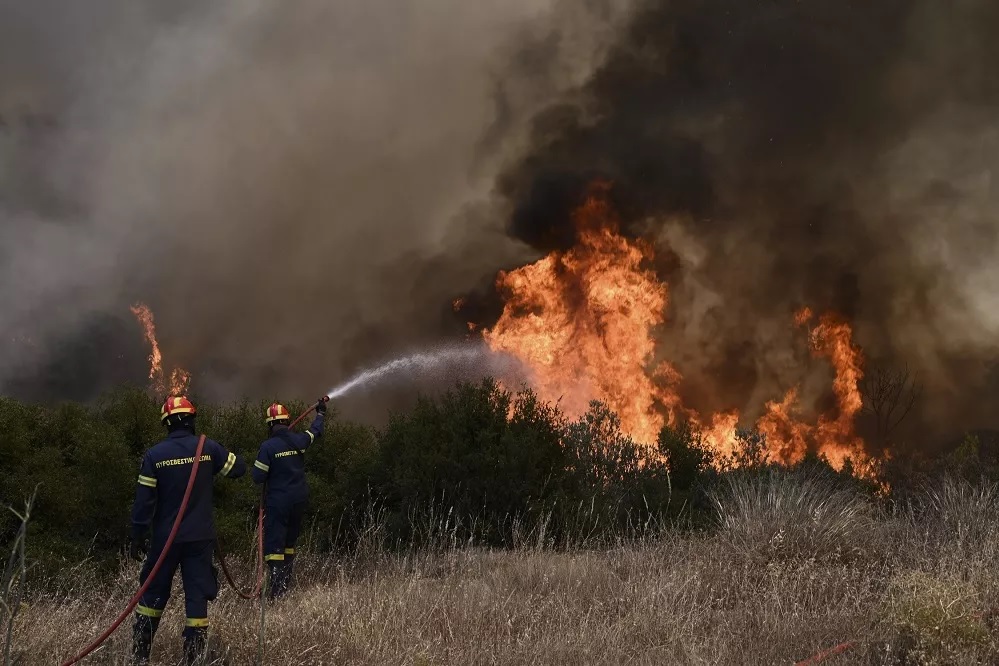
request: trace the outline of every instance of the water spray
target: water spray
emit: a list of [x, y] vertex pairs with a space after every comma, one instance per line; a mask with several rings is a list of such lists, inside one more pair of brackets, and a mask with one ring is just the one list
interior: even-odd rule
[[513, 368], [514, 360], [497, 353], [484, 346], [451, 346], [432, 351], [418, 352], [386, 362], [378, 366], [362, 370], [351, 378], [331, 389], [327, 394], [328, 399], [339, 398], [353, 391], [367, 386], [374, 385], [399, 374], [410, 374], [417, 371], [421, 373], [437, 372], [450, 365], [462, 362], [485, 361], [496, 371], [508, 372]]

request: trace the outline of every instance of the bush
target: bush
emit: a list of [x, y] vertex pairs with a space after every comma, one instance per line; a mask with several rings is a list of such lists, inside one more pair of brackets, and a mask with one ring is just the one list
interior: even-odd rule
[[374, 472], [373, 494], [384, 502], [389, 511], [389, 531], [396, 540], [409, 541], [418, 537], [413, 528], [420, 523], [419, 514], [447, 513], [459, 521], [462, 538], [475, 538], [496, 546], [509, 541], [509, 532], [504, 527], [512, 517], [532, 515], [556, 497], [564, 485], [565, 464], [560, 416], [528, 391], [513, 395], [489, 380], [477, 385], [463, 383], [436, 400], [422, 397], [411, 412], [392, 415], [388, 426], [378, 434], [378, 464]]
[[933, 483], [927, 484], [921, 492], [909, 501], [909, 513], [920, 533], [935, 544], [946, 543], [955, 549], [980, 550], [990, 540], [995, 540], [996, 534], [994, 517], [999, 514], [999, 485], [982, 481], [974, 483], [948, 475]]
[[722, 483], [711, 491], [721, 535], [736, 551], [751, 557], [779, 560], [838, 559], [850, 560], [865, 554], [864, 549], [879, 546], [871, 539], [874, 534], [874, 508], [864, 496], [857, 493], [856, 488], [841, 482], [833, 473], [816, 468], [792, 470], [770, 468], [756, 473], [733, 473], [724, 478]]
[[[462, 541], [508, 547], [526, 541], [564, 545], [646, 535], [690, 512], [693, 497], [713, 475], [710, 458], [696, 432], [686, 426], [663, 430], [655, 447], [638, 444], [624, 434], [619, 418], [603, 404], [594, 403], [580, 419], [572, 421], [528, 390], [512, 393], [487, 380], [476, 384], [461, 384], [437, 397], [424, 397], [408, 412], [392, 414], [386, 427], [377, 431], [329, 414], [326, 436], [307, 453], [307, 471], [312, 497], [304, 538], [314, 549], [351, 549], [376, 537], [392, 547]], [[0, 497], [11, 503], [25, 499], [38, 484], [39, 492], [28, 541], [38, 578], [59, 586], [59, 572], [88, 558], [99, 570], [121, 553], [129, 532], [129, 518], [140, 461], [147, 448], [164, 436], [157, 402], [140, 389], [124, 388], [108, 393], [92, 405], [68, 404], [45, 407], [0, 398], [0, 455], [7, 464], [0, 478]], [[267, 433], [262, 415], [268, 402], [242, 401], [229, 405], [199, 404], [198, 428], [251, 463]], [[216, 525], [227, 552], [251, 551], [260, 490], [245, 479], [216, 483]], [[18, 526], [11, 516], [0, 517], [2, 543], [12, 541]], [[308, 405], [285, 403], [294, 414]]]

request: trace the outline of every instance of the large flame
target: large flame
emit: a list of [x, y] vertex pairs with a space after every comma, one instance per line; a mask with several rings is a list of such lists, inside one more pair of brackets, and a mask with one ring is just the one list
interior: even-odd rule
[[154, 316], [150, 308], [142, 303], [137, 303], [130, 308], [143, 329], [144, 336], [151, 348], [151, 352], [149, 356], [150, 368], [149, 378], [150, 382], [150, 387], [157, 395], [184, 395], [187, 391], [190, 381], [190, 375], [186, 370], [179, 368], [174, 369], [168, 379], [162, 367], [162, 357], [156, 335]]
[[592, 399], [598, 398], [618, 413], [627, 432], [640, 441], [654, 441], [664, 421], [655, 404], [671, 408], [679, 405], [672, 387], [679, 376], [667, 365], [649, 371], [655, 347], [650, 330], [662, 322], [669, 292], [652, 271], [642, 268], [643, 261], [651, 256], [651, 247], [637, 241], [629, 241], [618, 234], [614, 215], [603, 196], [592, 196], [576, 213], [580, 242], [567, 252], [555, 252], [533, 264], [499, 275], [498, 286], [507, 297], [504, 311], [494, 327], [482, 332], [490, 348], [515, 355], [533, 371], [532, 384], [543, 398], [557, 402], [567, 414], [581, 414]]
[[[506, 301], [503, 311], [495, 326], [482, 332], [490, 348], [516, 356], [530, 369], [532, 386], [544, 400], [557, 401], [564, 412], [574, 417], [583, 413], [591, 400], [599, 399], [619, 414], [624, 430], [637, 441], [652, 444], [663, 426], [684, 418], [701, 429], [705, 443], [724, 459], [731, 460], [737, 449], [736, 427], [741, 417], [737, 410], [704, 416], [682, 405], [677, 389], [683, 377], [668, 363], [653, 364], [656, 348], [654, 330], [665, 323], [669, 289], [647, 265], [654, 253], [651, 244], [619, 235], [619, 222], [606, 197], [607, 185], [597, 184], [584, 204], [576, 211], [577, 243], [568, 251], [556, 251], [532, 264], [498, 275], [497, 286]], [[864, 465], [868, 460], [862, 441], [854, 432], [854, 419], [862, 404], [858, 384], [862, 376], [862, 352], [853, 342], [851, 326], [832, 314], [824, 314], [808, 332], [808, 342], [813, 355], [832, 364], [837, 409], [812, 423], [802, 421], [798, 387], [791, 388], [782, 398], [769, 401], [755, 428], [766, 437], [768, 459], [788, 464], [800, 461], [811, 448], [826, 457], [835, 468], [841, 469], [849, 458]], [[805, 328], [816, 320], [807, 307], [793, 316], [795, 325]]]

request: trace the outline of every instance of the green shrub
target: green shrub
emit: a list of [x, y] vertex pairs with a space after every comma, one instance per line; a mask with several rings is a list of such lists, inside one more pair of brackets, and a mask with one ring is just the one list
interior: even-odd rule
[[[307, 452], [307, 473], [312, 492], [304, 539], [314, 549], [352, 549], [376, 537], [390, 547], [463, 541], [499, 546], [523, 543], [565, 544], [647, 534], [690, 507], [692, 492], [712, 477], [711, 462], [696, 432], [688, 428], [666, 429], [652, 448], [635, 442], [624, 434], [618, 416], [598, 402], [574, 422], [529, 391], [512, 393], [487, 380], [474, 384], [461, 384], [437, 397], [422, 397], [410, 411], [392, 414], [386, 426], [378, 431], [328, 414], [326, 435]], [[16, 504], [39, 487], [28, 543], [36, 578], [58, 586], [61, 573], [85, 560], [100, 570], [122, 552], [129, 532], [130, 513], [142, 454], [165, 435], [157, 402], [141, 390], [124, 387], [103, 396], [93, 404], [29, 405], [0, 397], [0, 454], [6, 465], [0, 477], [0, 500]], [[270, 401], [242, 401], [227, 405], [198, 402], [198, 428], [252, 464], [267, 432], [263, 414]], [[216, 482], [216, 525], [227, 552], [251, 553], [260, 489], [247, 479]], [[11, 515], [0, 517], [0, 546], [13, 540], [18, 527]], [[285, 402], [296, 415], [309, 405]]]

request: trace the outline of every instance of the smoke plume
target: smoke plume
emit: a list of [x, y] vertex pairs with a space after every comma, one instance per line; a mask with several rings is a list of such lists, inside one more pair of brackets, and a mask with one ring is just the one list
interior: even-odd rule
[[146, 353], [128, 306], [142, 300], [155, 311], [165, 362], [194, 371], [193, 388], [205, 397], [313, 395], [370, 361], [467, 331], [451, 310], [454, 295], [525, 253], [506, 236], [489, 193], [500, 156], [517, 123], [516, 116], [543, 92], [564, 84], [579, 66], [554, 67], [549, 83], [526, 85], [500, 119], [495, 112], [497, 82], [521, 34], [548, 33], [556, 15], [547, 0], [483, 3], [436, 0], [425, 2], [301, 2], [285, 5], [245, 0], [212, 3], [99, 0], [77, 10], [51, 0], [28, 3], [0, 0], [0, 338], [9, 343], [0, 354], [0, 390], [41, 398], [88, 397], [125, 378], [141, 384]]
[[[194, 388], [214, 397], [287, 394], [307, 397], [373, 360], [465, 333], [450, 304], [460, 293], [490, 293], [496, 273], [575, 242], [570, 213], [593, 178], [609, 178], [626, 233], [655, 238], [672, 301], [659, 346], [683, 374], [686, 399], [698, 409], [755, 409], [799, 381], [804, 350], [790, 317], [801, 305], [848, 318], [871, 363], [911, 366], [923, 383], [922, 426], [992, 425], [999, 376], [993, 364], [999, 333], [996, 170], [999, 165], [999, 5], [988, 0], [848, 2], [693, 0], [459, 2], [455, 0], [271, 4], [250, 0], [211, 3], [98, 0], [78, 10], [50, 0], [0, 2], [0, 337], [11, 342], [0, 355], [0, 390], [87, 396], [123, 378], [143, 380], [145, 352], [127, 306], [142, 299], [155, 311], [165, 359], [194, 371]], [[485, 297], [464, 311], [488, 326], [497, 309]], [[53, 122], [24, 121], [37, 108]]]
[[593, 177], [610, 179], [629, 234], [654, 236], [664, 250], [661, 271], [673, 287], [668, 323], [661, 335], [661, 347], [684, 375], [688, 401], [703, 410], [755, 409], [801, 380], [790, 314], [803, 305], [838, 312], [852, 322], [870, 363], [912, 368], [926, 391], [919, 411], [926, 426], [994, 425], [997, 382], [992, 360], [999, 344], [997, 237], [999, 230], [999, 81], [993, 71], [999, 56], [999, 4], [985, 0], [967, 0], [946, 4], [897, 0], [872, 3], [716, 0], [643, 0], [588, 81], [533, 117], [529, 146], [498, 179], [499, 190], [517, 204], [509, 226], [510, 234], [543, 251], [572, 245], [575, 237], [569, 213]]

